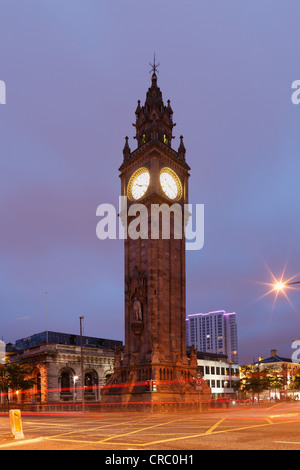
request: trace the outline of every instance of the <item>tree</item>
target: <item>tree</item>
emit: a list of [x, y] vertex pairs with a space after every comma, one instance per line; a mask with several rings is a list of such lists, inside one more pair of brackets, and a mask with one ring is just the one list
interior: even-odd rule
[[259, 398], [260, 393], [269, 388], [269, 381], [266, 372], [260, 372], [259, 367], [252, 365], [246, 364], [243, 366], [241, 366], [241, 378], [239, 382], [241, 392], [247, 392], [252, 394], [253, 400], [256, 393]]
[[300, 375], [297, 373], [296, 373], [293, 378], [293, 379], [290, 383], [289, 388], [292, 390], [300, 390]]
[[269, 384], [269, 390], [275, 390], [275, 396], [277, 390], [281, 390], [284, 386], [285, 382], [285, 378], [282, 372], [277, 372], [275, 367], [273, 366], [268, 367], [270, 368], [265, 369], [268, 378]]
[[7, 393], [10, 390], [16, 392], [28, 390], [33, 387], [37, 382], [33, 379], [27, 377], [30, 373], [30, 369], [29, 365], [16, 362], [9, 362], [0, 366], [0, 391]]
[[241, 366], [241, 378], [238, 384], [240, 391], [245, 392], [251, 393], [253, 398], [257, 394], [258, 398], [261, 393], [266, 390], [276, 390], [282, 390], [286, 382], [286, 369], [279, 370], [273, 365], [269, 366], [262, 369], [257, 365], [250, 365], [246, 364], [243, 366]]
[[295, 389], [299, 390], [300, 388], [300, 375], [296, 374], [298, 375], [295, 375], [293, 384]]

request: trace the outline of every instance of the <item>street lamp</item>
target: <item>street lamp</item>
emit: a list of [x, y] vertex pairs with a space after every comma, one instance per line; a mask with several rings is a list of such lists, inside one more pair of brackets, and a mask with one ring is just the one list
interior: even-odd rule
[[297, 284], [300, 284], [300, 281], [297, 281], [293, 282], [279, 282], [274, 285], [274, 288], [278, 291], [282, 290], [286, 287]]
[[80, 321], [80, 354], [81, 370], [81, 374], [82, 392], [82, 411], [84, 411], [85, 402], [84, 391], [85, 380], [84, 379], [84, 372], [83, 353], [82, 332], [82, 320], [84, 319], [84, 315], [79, 317]]
[[224, 395], [224, 399], [226, 395], [226, 389], [228, 385], [229, 381], [225, 380], [224, 381], [223, 385]]
[[74, 401], [76, 404], [76, 383], [79, 377], [76, 375], [73, 377], [74, 387]]
[[278, 282], [280, 283], [275, 284], [274, 288], [278, 291], [283, 289], [285, 286], [285, 284]]
[[292, 307], [292, 304], [287, 294], [286, 290], [290, 289], [293, 290], [299, 290], [299, 288], [297, 289], [296, 285], [300, 283], [300, 281], [293, 281], [293, 279], [297, 276], [294, 276], [291, 278], [284, 281], [282, 276], [280, 280], [276, 280], [274, 276], [274, 283], [270, 286], [272, 286], [272, 288], [267, 294], [275, 291], [275, 296], [274, 303], [275, 303], [278, 297], [278, 295], [283, 295]]

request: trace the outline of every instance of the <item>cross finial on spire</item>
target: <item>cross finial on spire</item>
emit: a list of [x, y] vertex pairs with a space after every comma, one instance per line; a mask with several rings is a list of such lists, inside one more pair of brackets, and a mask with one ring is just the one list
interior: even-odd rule
[[158, 73], [158, 67], [160, 64], [158, 63], [157, 65], [155, 62], [155, 52], [154, 55], [154, 60], [153, 64], [149, 63], [149, 64], [152, 68], [149, 73], [153, 72], [155, 74], [157, 71]]

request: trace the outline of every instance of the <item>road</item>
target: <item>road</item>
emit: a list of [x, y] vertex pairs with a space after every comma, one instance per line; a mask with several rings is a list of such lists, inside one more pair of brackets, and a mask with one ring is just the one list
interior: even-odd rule
[[97, 415], [89, 414], [22, 414], [22, 422], [25, 439], [14, 441], [10, 436], [10, 428], [8, 415], [0, 415], [0, 450], [100, 450], [109, 452], [116, 451], [157, 451], [161, 450], [178, 451], [207, 450], [300, 450], [300, 405], [293, 403], [262, 407], [216, 410], [200, 414], [172, 413], [152, 413], [105, 413]]

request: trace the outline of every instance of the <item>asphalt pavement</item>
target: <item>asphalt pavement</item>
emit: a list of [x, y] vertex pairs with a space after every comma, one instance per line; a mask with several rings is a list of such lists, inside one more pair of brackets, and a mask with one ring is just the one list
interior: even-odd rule
[[300, 405], [296, 403], [283, 403], [267, 406], [255, 406], [214, 410], [203, 413], [104, 413], [100, 414], [66, 413], [22, 413], [23, 439], [13, 439], [10, 434], [10, 424], [8, 414], [0, 414], [0, 450], [98, 450], [105, 451], [103, 455], [113, 455], [116, 459], [120, 452], [149, 452], [161, 451], [180, 452], [194, 452], [202, 450], [300, 450]]

